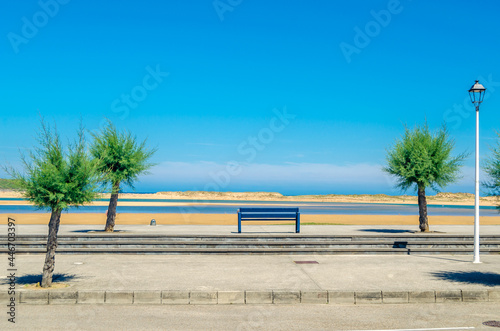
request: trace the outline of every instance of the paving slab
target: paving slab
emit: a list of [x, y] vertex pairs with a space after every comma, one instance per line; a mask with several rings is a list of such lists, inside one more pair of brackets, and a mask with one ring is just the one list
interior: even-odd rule
[[246, 299], [246, 304], [272, 304], [273, 302], [273, 292], [271, 291], [245, 291]]
[[134, 304], [161, 304], [162, 302], [162, 295], [161, 291], [134, 291]]
[[414, 291], [409, 291], [409, 302], [412, 303], [435, 303], [436, 301], [436, 295], [435, 291], [428, 291], [412, 290]]
[[1, 291], [0, 294], [0, 304], [7, 304], [11, 302], [12, 302], [11, 298], [14, 298], [14, 301], [16, 304], [19, 303], [20, 296], [20, 292], [19, 291], [15, 291], [15, 293], [10, 295], [8, 291]]
[[488, 291], [486, 290], [462, 290], [462, 298], [464, 302], [484, 302], [488, 301]]
[[356, 291], [355, 296], [356, 304], [365, 304], [382, 303], [382, 292], [380, 291]]
[[327, 304], [328, 302], [328, 292], [325, 290], [321, 291], [301, 291], [301, 303], [306, 304]]
[[292, 291], [280, 290], [278, 291], [273, 291], [273, 303], [276, 304], [295, 304], [300, 303], [301, 292], [299, 291]]
[[382, 291], [382, 299], [383, 303], [391, 304], [408, 303], [409, 301], [409, 293], [406, 291]]
[[500, 289], [496, 289], [498, 290], [488, 290], [488, 301], [495, 302], [500, 302]]
[[353, 291], [328, 291], [328, 300], [330, 304], [354, 304], [355, 302], [355, 292]]
[[108, 304], [131, 304], [133, 303], [134, 293], [133, 291], [106, 291], [105, 296], [105, 303]]
[[77, 303], [80, 304], [104, 304], [105, 300], [105, 291], [101, 290], [93, 291], [88, 291], [83, 290], [79, 291], [78, 290]]
[[458, 302], [462, 301], [462, 294], [461, 290], [437, 290], [436, 293], [436, 301], [437, 303], [444, 302]]
[[190, 302], [190, 292], [188, 291], [162, 291], [162, 304], [189, 304]]
[[49, 304], [76, 304], [77, 300], [77, 292], [75, 291], [49, 291]]
[[20, 293], [20, 303], [27, 304], [48, 304], [49, 296], [49, 295], [48, 291], [41, 290], [38, 290], [34, 291], [24, 291]]
[[245, 292], [243, 291], [218, 291], [217, 298], [217, 303], [220, 304], [244, 304], [245, 302]]
[[217, 304], [217, 291], [191, 291], [190, 294], [190, 304], [198, 305], [213, 304]]

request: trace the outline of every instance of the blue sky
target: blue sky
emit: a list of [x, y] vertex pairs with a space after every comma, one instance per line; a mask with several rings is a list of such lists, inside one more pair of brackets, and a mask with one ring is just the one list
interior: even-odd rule
[[140, 1], [10, 0], [4, 2], [0, 17], [0, 91], [0, 162], [19, 166], [19, 150], [33, 147], [40, 113], [49, 121], [55, 121], [62, 136], [72, 138], [81, 116], [87, 129], [94, 131], [108, 117], [118, 128], [129, 130], [158, 149], [150, 175], [141, 177], [135, 188], [140, 192], [168, 190], [277, 191], [285, 194], [402, 193], [392, 188], [393, 181], [381, 172], [387, 148], [402, 134], [404, 124], [411, 126], [428, 121], [430, 128], [437, 128], [446, 121], [451, 135], [456, 141], [456, 152], [470, 151], [461, 181], [444, 189], [453, 192], [473, 192], [475, 116], [466, 92], [477, 78], [488, 88], [487, 98], [481, 108], [481, 157], [486, 157], [489, 146], [495, 143], [495, 130], [500, 130], [500, 26], [497, 15], [500, 5], [497, 1], [476, 1], [473, 6], [466, 1], [264, 1], [258, 0]]

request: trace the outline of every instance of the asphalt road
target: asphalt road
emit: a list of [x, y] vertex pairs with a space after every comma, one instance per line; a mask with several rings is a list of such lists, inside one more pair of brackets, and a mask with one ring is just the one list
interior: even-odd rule
[[0, 329], [33, 330], [379, 330], [414, 329], [431, 330], [435, 329], [450, 330], [488, 329], [493, 331], [499, 329], [482, 325], [483, 321], [500, 320], [500, 303], [456, 303], [450, 304], [361, 305], [292, 305], [190, 306], [135, 306], [129, 305], [119, 306], [115, 305], [111, 306], [100, 305], [88, 306], [79, 305], [49, 306], [22, 305], [18, 307], [15, 326], [4, 316], [0, 322]]

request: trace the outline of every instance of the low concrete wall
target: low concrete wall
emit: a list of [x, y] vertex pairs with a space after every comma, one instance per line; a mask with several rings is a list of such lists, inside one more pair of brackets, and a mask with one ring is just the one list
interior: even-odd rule
[[[162, 304], [171, 305], [200, 305], [231, 304], [235, 305], [248, 304], [352, 304], [360, 305], [367, 304], [402, 304], [425, 303], [460, 302], [500, 302], [500, 290], [461, 290], [451, 290], [379, 291], [336, 291], [312, 290], [298, 291], [294, 290], [260, 291], [119, 291], [67, 291], [55, 290], [19, 291], [15, 297], [16, 302], [22, 304], [47, 305], [66, 304], [64, 305], [83, 304], [123, 304], [146, 305]], [[12, 299], [5, 293], [0, 293], [0, 304], [9, 303]]]

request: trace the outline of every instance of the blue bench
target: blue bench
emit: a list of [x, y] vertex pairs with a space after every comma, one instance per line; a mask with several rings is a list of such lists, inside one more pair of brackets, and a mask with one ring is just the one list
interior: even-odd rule
[[283, 207], [277, 208], [259, 208], [246, 207], [238, 209], [238, 233], [241, 233], [241, 222], [244, 221], [295, 221], [295, 232], [300, 234], [300, 215], [299, 208], [296, 207], [292, 208]]

